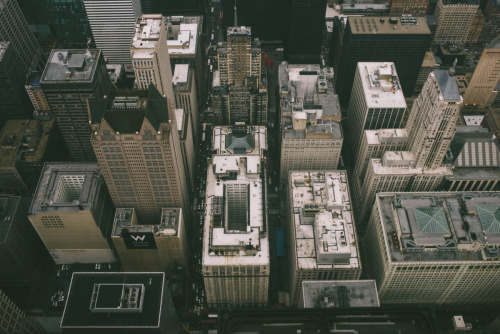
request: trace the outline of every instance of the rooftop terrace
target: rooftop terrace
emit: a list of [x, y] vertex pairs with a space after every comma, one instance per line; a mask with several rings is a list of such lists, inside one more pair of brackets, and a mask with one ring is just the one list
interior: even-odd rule
[[77, 50], [57, 49], [53, 49], [41, 78], [41, 83], [64, 82], [88, 82], [92, 81], [95, 71], [97, 62], [102, 51], [98, 49], [92, 49], [88, 50], [84, 49]]

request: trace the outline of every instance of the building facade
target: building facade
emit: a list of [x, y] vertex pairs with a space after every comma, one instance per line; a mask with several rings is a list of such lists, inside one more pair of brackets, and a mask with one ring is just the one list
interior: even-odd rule
[[131, 65], [131, 60], [129, 46], [131, 37], [134, 33], [136, 19], [141, 15], [141, 5], [140, 0], [107, 0], [103, 1], [99, 0], [83, 0], [88, 19], [96, 47], [100, 49], [107, 62], [114, 64], [122, 64]]
[[48, 120], [52, 118], [50, 111], [50, 107], [48, 103], [40, 83], [41, 76], [41, 72], [31, 72], [24, 86], [34, 108], [33, 115], [35, 119], [41, 119]]
[[152, 84], [148, 91], [111, 91], [105, 99], [89, 100], [89, 113], [91, 120], [93, 134], [91, 140], [95, 153], [114, 204], [119, 208], [134, 208], [141, 223], [155, 225], [159, 222], [163, 208], [178, 207], [182, 208], [184, 213], [188, 214], [190, 207], [189, 194], [176, 120], [171, 118], [167, 101]]
[[384, 193], [378, 194], [369, 223], [364, 243], [370, 250], [366, 267], [368, 275], [376, 279], [381, 304], [423, 303], [428, 304], [458, 303], [463, 304], [480, 304], [499, 301], [500, 284], [496, 278], [500, 275], [499, 239], [500, 225], [496, 216], [500, 207], [499, 192], [480, 193], [446, 192], [418, 193]]
[[0, 266], [3, 268], [0, 274], [0, 284], [5, 287], [11, 285], [28, 285], [34, 282], [40, 269], [38, 265], [43, 251], [43, 246], [36, 232], [27, 217], [31, 199], [27, 197], [7, 196], [0, 196], [0, 220], [1, 224], [0, 235], [0, 253], [3, 255], [0, 258]]
[[239, 125], [231, 127], [213, 127], [213, 150], [216, 152], [209, 161], [207, 169], [206, 209], [203, 214], [204, 226], [202, 257], [202, 271], [208, 305], [212, 307], [220, 306], [231, 307], [254, 307], [267, 305], [270, 273], [269, 242], [269, 230], [267, 218], [267, 202], [265, 152], [267, 148], [266, 128], [262, 126], [246, 126]]
[[91, 132], [86, 99], [91, 98], [101, 98], [109, 92], [111, 84], [102, 55], [100, 50], [70, 50], [54, 49], [51, 54], [41, 78], [40, 83], [52, 113], [56, 120], [71, 157], [75, 161], [95, 161], [95, 156], [90, 141]]
[[289, 183], [286, 202], [286, 213], [289, 226], [287, 235], [289, 251], [290, 304], [296, 306], [302, 294], [302, 280], [359, 280], [362, 269], [359, 254], [359, 250], [348, 185], [347, 175], [346, 171], [292, 171], [289, 175]]
[[468, 84], [466, 91], [463, 97], [464, 103], [467, 106], [474, 106], [478, 108], [484, 108], [490, 106], [494, 101], [497, 94], [496, 88], [497, 84], [500, 79], [500, 35], [494, 40], [484, 49], [478, 64], [475, 69], [472, 77]]
[[438, 26], [435, 34], [434, 35], [433, 43], [437, 44], [452, 43], [456, 43], [461, 44], [465, 43], [472, 23], [476, 15], [479, 8], [480, 0], [439, 0], [434, 13]]
[[0, 289], [0, 313], [3, 315], [0, 319], [0, 334], [20, 334], [24, 333], [41, 334], [45, 334], [47, 333], [40, 324], [26, 314], [23, 310], [13, 303], [11, 299], [2, 291]]
[[199, 139], [200, 117], [198, 109], [197, 88], [195, 80], [196, 76], [193, 70], [189, 64], [177, 64], [174, 67], [173, 86], [175, 98], [175, 105], [177, 109], [183, 109], [189, 114], [189, 118], [194, 135], [193, 140], [196, 145]]
[[113, 244], [124, 270], [132, 272], [169, 272], [172, 264], [188, 266], [188, 244], [185, 224], [181, 209], [173, 209], [163, 208], [160, 221], [154, 225], [148, 225], [140, 224], [135, 213], [135, 209], [117, 209], [115, 216], [112, 237]]
[[410, 1], [408, 0], [391, 0], [390, 5], [390, 15], [397, 15], [408, 14], [417, 16], [418, 15], [426, 15], [428, 10], [429, 0]]
[[114, 209], [101, 173], [97, 163], [47, 163], [44, 167], [29, 213], [28, 217], [56, 264], [87, 263], [108, 263], [115, 262], [115, 257], [111, 248], [109, 240], [111, 233]]

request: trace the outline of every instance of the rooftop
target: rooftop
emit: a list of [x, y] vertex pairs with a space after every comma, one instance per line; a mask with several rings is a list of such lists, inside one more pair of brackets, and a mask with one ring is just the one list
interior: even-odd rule
[[390, 62], [358, 62], [357, 69], [361, 78], [366, 104], [368, 108], [405, 108], [407, 107], [406, 103], [396, 70], [394, 63]]
[[290, 173], [290, 179], [291, 199], [293, 207], [293, 222], [295, 229], [296, 252], [299, 269], [360, 269], [359, 251], [356, 237], [356, 233], [347, 180], [347, 173], [343, 171], [313, 172], [295, 171]]
[[431, 51], [426, 51], [423, 62], [422, 67], [435, 67], [437, 63], [434, 53]]
[[135, 218], [134, 208], [120, 208], [116, 210], [114, 219], [112, 237], [118, 237], [122, 236], [122, 232], [133, 233], [153, 233], [155, 238], [176, 236], [179, 232], [179, 228], [182, 217], [182, 212], [180, 208], [166, 208], [162, 209], [162, 215], [159, 223], [154, 225], [148, 225], [140, 224]]
[[227, 30], [227, 35], [250, 35], [251, 37], [251, 29], [250, 27], [240, 26], [234, 26], [232, 27], [228, 27]]
[[84, 162], [80, 163], [46, 163], [41, 174], [40, 178], [29, 213], [31, 215], [35, 215], [39, 212], [77, 212], [81, 210], [91, 210], [103, 182], [101, 170], [96, 162]]
[[188, 80], [189, 70], [189, 64], [176, 64], [174, 70], [172, 81], [172, 82], [174, 86], [180, 84], [187, 84]]
[[443, 4], [448, 5], [456, 5], [460, 4], [469, 5], [478, 5], [480, 4], [480, 0], [442, 0]]
[[456, 79], [450, 75], [448, 70], [434, 70], [430, 75], [434, 74], [439, 86], [442, 95], [445, 100], [457, 101], [461, 101], [463, 97], [461, 97]]
[[14, 221], [14, 217], [16, 213], [18, 207], [21, 202], [21, 197], [7, 196], [0, 196], [0, 243], [4, 243], [6, 240], [10, 230], [10, 228]]
[[82, 49], [78, 50], [58, 49], [54, 49], [51, 53], [42, 75], [41, 83], [64, 82], [89, 82], [93, 79], [97, 63], [101, 54], [101, 50], [97, 49]]
[[160, 327], [162, 308], [165, 285], [165, 273], [108, 273], [74, 272], [72, 278], [69, 292], [61, 323], [61, 328], [115, 328], [119, 327], [152, 328]]
[[399, 143], [406, 142], [408, 137], [406, 129], [380, 129], [378, 130], [365, 130], [365, 137], [366, 135], [368, 145], [374, 145], [394, 143]]
[[344, 308], [367, 307], [379, 307], [380, 305], [375, 280], [331, 281], [308, 281], [302, 281], [302, 288], [304, 308]]
[[0, 167], [14, 167], [17, 161], [39, 161], [43, 158], [54, 122], [54, 120], [47, 121], [33, 120], [8, 120], [0, 134], [0, 143], [1, 147], [0, 158]]
[[395, 262], [421, 262], [486, 261], [500, 261], [500, 192], [430, 192], [428, 193], [378, 193], [376, 203], [379, 208], [385, 242], [390, 261]]
[[412, 17], [410, 16], [394, 17], [385, 16], [387, 17], [348, 17], [348, 23], [350, 26], [353, 34], [431, 34], [430, 30], [424, 17]]
[[157, 46], [160, 38], [163, 20], [163, 16], [160, 14], [145, 14], [141, 17], [137, 18], [134, 35], [132, 39], [131, 48], [131, 52], [133, 52], [133, 58], [153, 58], [153, 51]]
[[[252, 150], [247, 153], [243, 152], [246, 146], [243, 142], [250, 144], [250, 138], [243, 139], [241, 154], [215, 154], [209, 162], [207, 170], [206, 201], [204, 217], [205, 232], [203, 242], [203, 266], [264, 265], [269, 265], [269, 246], [267, 220], [265, 184], [266, 180], [262, 153], [265, 146], [258, 150]], [[214, 142], [225, 142], [224, 146], [228, 145], [231, 134], [227, 133], [225, 141], [215, 138], [217, 136], [221, 136], [222, 129], [230, 127], [214, 127], [214, 133]], [[263, 136], [263, 142], [259, 145], [265, 144], [265, 127], [259, 126], [254, 134], [256, 141]], [[239, 133], [235, 134], [233, 126], [232, 134], [237, 136], [233, 139], [241, 138]], [[242, 136], [246, 127], [242, 126], [240, 130]]]
[[383, 159], [371, 159], [370, 163], [372, 164], [375, 176], [376, 175], [448, 175], [453, 174], [449, 167], [425, 168], [412, 168], [414, 157], [412, 153], [408, 151], [385, 151]]
[[[457, 126], [455, 135], [450, 146], [452, 150], [456, 146], [460, 147], [460, 152], [453, 155], [457, 154], [456, 160], [454, 162], [454, 167], [496, 167], [500, 166], [500, 147], [493, 134], [486, 129], [480, 126]], [[475, 129], [477, 131], [471, 131]]]
[[232, 155], [237, 154], [256, 155], [259, 159], [264, 156], [264, 152], [267, 148], [266, 138], [267, 134], [266, 128], [263, 126], [251, 126], [241, 125], [239, 126], [220, 126], [214, 127], [213, 134], [213, 149], [217, 152], [216, 155]]
[[198, 23], [178, 23], [174, 21], [168, 21], [165, 17], [166, 21], [167, 37], [167, 43], [170, 57], [190, 55], [194, 56], [196, 52], [198, 33]]

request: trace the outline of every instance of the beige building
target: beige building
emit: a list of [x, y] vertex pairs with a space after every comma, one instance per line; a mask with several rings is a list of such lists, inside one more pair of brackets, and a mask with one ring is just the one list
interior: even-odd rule
[[434, 44], [455, 43], [462, 44], [466, 42], [471, 26], [479, 8], [480, 1], [478, 0], [463, 1], [459, 0], [439, 0], [434, 13], [438, 26], [434, 36]]
[[475, 69], [463, 98], [465, 106], [470, 105], [475, 106], [478, 108], [484, 108], [492, 105], [498, 92], [496, 89], [497, 84], [500, 79], [500, 35], [494, 40], [484, 49], [478, 64]]
[[289, 181], [286, 205], [287, 220], [289, 225], [286, 229], [287, 233], [289, 261], [290, 297], [290, 304], [296, 307], [302, 294], [302, 280], [356, 280], [360, 278], [362, 269], [360, 261], [358, 243], [346, 171], [292, 171], [289, 175]]
[[427, 14], [427, 9], [429, 5], [429, 0], [390, 0], [390, 15], [399, 15], [404, 14], [417, 15], [419, 16]]
[[370, 63], [362, 62], [358, 62], [348, 109], [346, 121], [349, 127], [349, 133], [351, 148], [353, 152], [357, 151], [362, 140], [364, 130], [373, 130], [395, 128], [401, 127], [407, 106], [399, 80], [394, 63], [390, 62], [376, 62]]
[[208, 162], [206, 185], [206, 208], [203, 215], [204, 227], [202, 258], [202, 271], [208, 306], [242, 307], [263, 306], [267, 305], [269, 284], [270, 262], [267, 212], [266, 169], [264, 153], [267, 148], [267, 135], [265, 126], [247, 126], [238, 125], [230, 127], [213, 127], [213, 148], [216, 152]]
[[338, 98], [334, 93], [332, 80], [334, 72], [330, 69], [320, 69], [319, 65], [299, 65], [283, 63], [279, 67], [279, 75], [281, 98], [280, 102], [281, 114], [281, 131], [280, 184], [283, 189], [288, 183], [288, 173], [293, 170], [330, 170], [337, 169], [340, 159], [340, 155], [343, 143], [343, 134], [340, 122], [341, 114]]
[[192, 67], [188, 64], [176, 64], [174, 68], [173, 83], [173, 88], [175, 96], [175, 104], [177, 109], [183, 109], [189, 113], [190, 122], [195, 135], [194, 140], [196, 144], [199, 138], [200, 117], [198, 109], [197, 92], [195, 81], [195, 75]]
[[27, 333], [34, 334], [45, 334], [47, 333], [43, 327], [31, 317], [26, 314], [23, 310], [13, 303], [11, 299], [0, 289], [0, 314], [2, 315], [0, 318], [0, 333], [5, 334], [23, 334]]
[[366, 267], [368, 276], [376, 280], [381, 304], [423, 303], [428, 304], [458, 303], [463, 304], [500, 302], [500, 256], [498, 251], [500, 244], [500, 223], [497, 216], [500, 211], [500, 193], [496, 192], [473, 193], [451, 192], [418, 192], [416, 193], [384, 193], [378, 194], [363, 243], [368, 250]]
[[138, 89], [145, 90], [149, 89], [149, 84], [154, 84], [160, 93], [164, 96], [168, 98], [172, 113], [175, 101], [172, 85], [172, 72], [167, 42], [164, 18], [161, 14], [146, 14], [136, 20], [135, 31], [130, 48], [131, 57]]
[[116, 261], [108, 240], [112, 226], [114, 208], [111, 201], [99, 167], [96, 163], [46, 163], [42, 172], [38, 186], [29, 211], [28, 217], [56, 264], [87, 263], [107, 263]]
[[194, 192], [195, 184], [195, 177], [197, 173], [195, 149], [196, 147], [193, 125], [191, 121], [191, 115], [185, 109], [175, 109], [176, 123], [177, 124], [179, 140], [184, 169], [186, 175], [187, 187], [190, 192]]
[[125, 271], [136, 272], [170, 272], [170, 268], [172, 264], [188, 266], [188, 244], [184, 221], [181, 209], [165, 209], [162, 210], [162, 215], [160, 221], [155, 225], [144, 225], [139, 223], [134, 209], [117, 209], [115, 216], [113, 230], [111, 238], [117, 254], [122, 266]]
[[45, 95], [40, 85], [41, 72], [32, 72], [28, 78], [25, 84], [25, 88], [32, 103], [34, 107], [34, 116], [40, 115], [47, 114], [50, 112], [50, 107], [45, 97]]
[[476, 14], [473, 19], [466, 39], [466, 43], [477, 43], [482, 30], [485, 23], [485, 17], [482, 10], [478, 9]]
[[163, 208], [176, 207], [182, 208], [185, 215], [189, 217], [190, 207], [188, 186], [176, 119], [169, 117], [168, 107], [167, 100], [161, 96], [155, 86], [151, 85], [148, 91], [112, 91], [106, 99], [88, 101], [89, 112], [93, 134], [91, 140], [98, 161], [115, 206], [121, 208], [134, 208], [142, 224], [156, 224], [160, 219]]

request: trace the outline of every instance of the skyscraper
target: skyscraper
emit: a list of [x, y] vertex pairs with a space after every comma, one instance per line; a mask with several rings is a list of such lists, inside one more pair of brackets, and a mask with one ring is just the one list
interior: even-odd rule
[[47, 332], [32, 318], [27, 315], [23, 310], [13, 303], [11, 299], [2, 291], [0, 289], [0, 314], [2, 314], [2, 318], [0, 320], [0, 333], [4, 334], [21, 334], [25, 333], [40, 334], [46, 334]]
[[111, 84], [102, 55], [100, 50], [68, 50], [54, 49], [51, 54], [41, 78], [40, 83], [53, 115], [56, 119], [65, 143], [73, 160], [78, 161], [95, 161], [95, 156], [90, 141], [91, 132], [86, 99], [91, 98], [100, 98], [108, 94]]
[[481, 108], [489, 107], [493, 102], [497, 93], [494, 92], [498, 82], [500, 79], [500, 35], [495, 39], [484, 49], [478, 64], [464, 94], [463, 99], [465, 105], [474, 106]]
[[326, 0], [290, 0], [287, 4], [283, 6], [285, 18], [285, 32], [286, 36], [284, 37], [285, 45], [285, 58], [291, 63], [299, 64], [308, 63], [318, 63], [320, 58], [321, 49], [325, 27]]
[[2, 286], [17, 285], [28, 285], [34, 282], [39, 270], [38, 263], [43, 253], [42, 244], [36, 232], [26, 216], [30, 206], [31, 198], [25, 197], [14, 197], [0, 196], [0, 251], [2, 255], [0, 258], [0, 265], [2, 269], [0, 273], [0, 283]]
[[361, 142], [364, 130], [372, 130], [398, 128], [401, 127], [406, 110], [406, 104], [394, 63], [372, 63], [358, 62], [348, 109], [347, 114], [347, 123], [349, 126], [349, 133], [351, 148], [354, 152], [358, 149]]
[[[439, 0], [434, 13], [438, 26], [434, 38], [433, 43], [438, 44], [443, 44], [448, 42], [461, 44], [465, 43], [473, 20], [479, 8], [480, 0]], [[460, 21], [460, 25], [456, 23]]]
[[302, 293], [302, 280], [359, 280], [362, 267], [360, 261], [358, 243], [348, 186], [347, 173], [343, 171], [291, 171], [289, 175], [289, 182], [286, 203], [286, 212], [289, 224], [287, 229], [288, 233], [289, 246], [288, 251], [289, 255], [290, 299], [291, 304], [296, 306]]
[[0, 0], [0, 41], [9, 41], [14, 49], [22, 71], [23, 71], [26, 77], [31, 71], [42, 70], [44, 65], [42, 50], [31, 31], [25, 18], [16, 0]]
[[121, 0], [83, 0], [85, 8], [94, 39], [96, 47], [101, 49], [103, 55], [111, 64], [122, 64], [131, 65], [130, 48], [129, 50], [130, 40], [134, 33], [134, 29], [136, 20], [141, 14], [141, 7], [140, 0], [129, 0], [125, 1]]
[[170, 272], [171, 265], [175, 263], [179, 265], [188, 266], [188, 243], [185, 223], [181, 209], [170, 209], [166, 208], [162, 210], [162, 215], [160, 221], [153, 225], [140, 224], [135, 213], [134, 209], [117, 209], [115, 216], [114, 225], [112, 233], [112, 240], [121, 263], [125, 271], [131, 271], [135, 272], [139, 271], [150, 272], [155, 271], [166, 272]]
[[6, 120], [13, 119], [28, 118], [32, 115], [33, 107], [31, 104], [24, 88], [25, 72], [26, 68], [23, 67], [11, 42], [0, 42], [0, 98], [2, 102], [0, 105], [0, 129]]
[[189, 194], [176, 121], [170, 117], [167, 101], [152, 84], [148, 91], [111, 91], [105, 99], [90, 99], [88, 103], [92, 129], [91, 141], [115, 206], [119, 208], [134, 208], [141, 224], [157, 225], [160, 220], [163, 208], [182, 208], [184, 214], [189, 215], [190, 207]]
[[341, 123], [341, 112], [338, 97], [334, 93], [332, 80], [333, 74], [331, 68], [321, 70], [319, 65], [304, 65], [281, 63], [279, 69], [281, 124], [281, 130], [280, 142], [281, 146], [280, 171], [280, 184], [284, 189], [288, 183], [289, 172], [293, 170], [329, 170], [336, 169], [339, 163], [344, 138]]
[[202, 271], [207, 299], [207, 303], [211, 306], [239, 307], [260, 306], [266, 305], [268, 300], [270, 261], [267, 213], [266, 168], [264, 152], [267, 146], [266, 128], [262, 126], [247, 126], [238, 125], [231, 127], [213, 127], [213, 148], [215, 152], [207, 169], [206, 209], [203, 215], [205, 232], [203, 238], [202, 261]]
[[144, 15], [136, 20], [135, 30], [130, 47], [130, 51], [138, 89], [144, 90], [149, 89], [150, 84], [153, 84], [161, 94], [167, 98], [169, 102], [169, 111], [173, 114], [175, 101], [172, 84], [172, 72], [168, 50], [164, 18], [162, 15], [153, 14], [149, 15]]
[[390, 14], [393, 15], [409, 14], [412, 15], [423, 15], [427, 14], [427, 10], [429, 5], [429, 0], [407, 1], [409, 0], [392, 0], [390, 3]]
[[227, 32], [227, 42], [217, 47], [218, 69], [215, 74], [214, 87], [220, 87], [214, 97], [214, 109], [222, 124], [234, 124], [239, 121], [248, 124], [267, 124], [267, 106], [268, 100], [266, 71], [261, 68], [261, 52], [260, 43], [252, 41], [251, 28], [242, 26], [240, 27], [228, 27]]
[[106, 263], [115, 262], [115, 258], [109, 242], [112, 227], [114, 210], [98, 164], [94, 163], [49, 163], [45, 164], [28, 216], [32, 223], [56, 264], [87, 263]]
[[477, 304], [500, 301], [500, 282], [497, 278], [500, 274], [500, 258], [498, 252], [500, 225], [498, 218], [500, 210], [500, 193], [460, 192], [437, 192], [395, 193], [378, 193], [363, 243], [369, 250], [365, 268], [368, 276], [376, 279], [380, 302], [384, 304], [422, 303], [431, 304], [457, 303], [464, 304]]
[[405, 96], [411, 95], [421, 67], [426, 52], [430, 46], [432, 38], [431, 32], [424, 17], [402, 17], [398, 18], [384, 17], [348, 17], [343, 38], [335, 39], [331, 48], [336, 80], [336, 89], [342, 107], [347, 108], [349, 102], [357, 65], [358, 62], [393, 62], [396, 68], [402, 90]]

